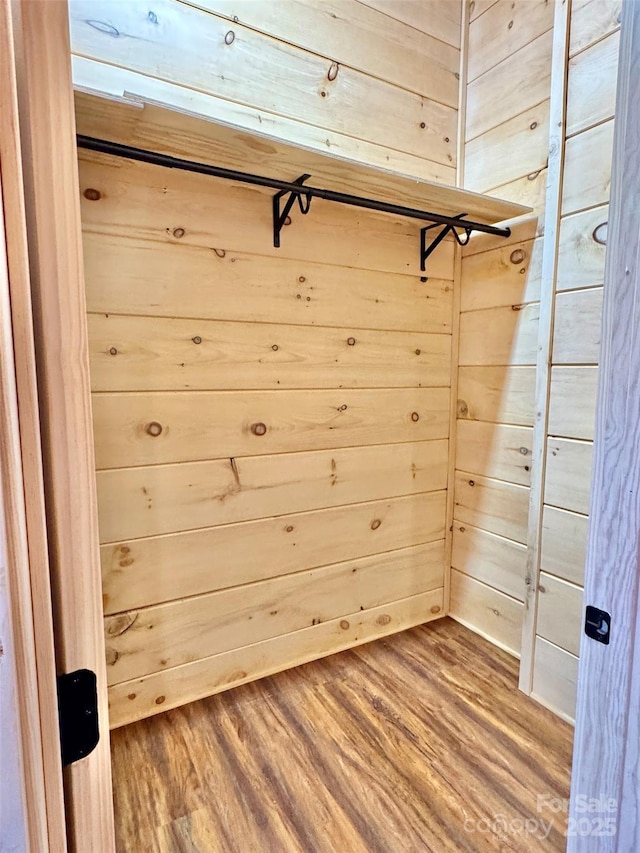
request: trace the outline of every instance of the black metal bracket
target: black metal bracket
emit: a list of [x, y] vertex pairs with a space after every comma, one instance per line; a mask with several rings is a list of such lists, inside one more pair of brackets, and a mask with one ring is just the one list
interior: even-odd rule
[[[309, 212], [311, 201], [311, 195], [301, 190], [300, 191], [294, 190], [290, 191], [282, 190], [274, 195], [273, 200], [273, 241], [275, 249], [280, 247], [280, 235], [295, 201], [297, 200], [301, 214], [305, 215]], [[311, 177], [309, 174], [304, 174], [291, 183], [301, 186]], [[281, 212], [280, 205], [281, 201], [286, 195], [288, 197]]]
[[[427, 246], [427, 231], [439, 227], [439, 223], [423, 227], [420, 232], [420, 270], [425, 272], [426, 266], [426, 261], [439, 244], [446, 238], [449, 233], [452, 233], [459, 245], [464, 246], [468, 244], [471, 234], [474, 229], [462, 221], [461, 226], [463, 230], [463, 234], [459, 234], [457, 230], [457, 224], [452, 223], [445, 225], [433, 240]], [[456, 222], [468, 214], [461, 214], [453, 218]]]
[[87, 756], [94, 750], [99, 741], [99, 730], [97, 684], [96, 673], [86, 669], [82, 669], [59, 676], [57, 680], [59, 721], [62, 757], [62, 765], [66, 766]]

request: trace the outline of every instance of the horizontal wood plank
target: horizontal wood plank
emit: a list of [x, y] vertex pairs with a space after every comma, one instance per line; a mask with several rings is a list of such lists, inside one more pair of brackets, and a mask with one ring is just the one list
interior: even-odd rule
[[537, 638], [535, 646], [535, 660], [534, 664], [532, 697], [570, 722], [574, 721], [575, 711], [578, 670], [578, 658], [541, 638]]
[[114, 684], [256, 643], [356, 612], [429, 591], [442, 586], [444, 569], [444, 542], [440, 541], [424, 547], [385, 554], [255, 583], [248, 587], [239, 587], [129, 612], [105, 619], [109, 684]]
[[522, 306], [516, 305], [463, 313], [460, 322], [459, 364], [463, 366], [470, 365], [535, 365], [536, 357], [539, 313], [539, 303]]
[[575, 367], [559, 366], [552, 367], [549, 409], [548, 434], [552, 436], [567, 437], [592, 440], [594, 436], [598, 371], [596, 366]]
[[406, 24], [456, 47], [460, 46], [461, 12], [461, 4], [454, 2], [443, 3], [439, 0], [359, 0], [365, 5], [377, 10], [396, 20], [400, 20]]
[[[294, 118], [304, 115], [306, 122], [321, 127], [335, 127], [357, 137], [416, 154], [429, 146], [429, 158], [446, 164], [455, 162], [456, 110], [390, 85], [343, 65], [332, 80], [329, 72], [333, 61], [265, 36], [237, 23], [233, 26], [234, 38], [229, 44], [224, 40], [230, 28], [228, 21], [182, 3], [160, 0], [154, 5], [154, 20], [149, 19], [147, 5], [133, 0], [125, 4], [112, 0], [101, 3], [98, 20], [96, 8], [90, 0], [73, 0], [70, 4], [70, 28], [73, 53], [146, 74], [152, 69], [155, 77], [193, 89]], [[381, 123], [374, 119], [380, 110], [389, 121]], [[127, 38], [113, 38], [114, 32], [127, 34]]]
[[540, 297], [542, 238], [501, 246], [493, 250], [464, 257], [462, 262], [461, 311], [467, 311], [495, 307], [517, 305], [538, 301]]
[[333, 653], [440, 617], [443, 609], [443, 590], [439, 589], [400, 601], [395, 601], [367, 611], [360, 611], [249, 646], [159, 672], [109, 688], [109, 726], [115, 728], [177, 706]]
[[541, 35], [517, 52], [505, 59], [469, 84], [467, 88], [467, 107], [466, 138], [467, 142], [549, 98], [552, 35], [550, 31]]
[[613, 151], [613, 120], [609, 120], [566, 140], [562, 200], [562, 212], [563, 216], [588, 208], [607, 203], [609, 199], [611, 176], [611, 166]]
[[473, 527], [454, 522], [453, 539], [452, 567], [460, 572], [508, 595], [523, 602], [526, 567], [526, 546]]
[[570, 44], [569, 48], [570, 56], [574, 55], [619, 28], [622, 0], [573, 0], [571, 11]]
[[491, 478], [528, 486], [531, 481], [531, 469], [532, 431], [530, 427], [500, 425], [478, 421], [460, 420], [457, 425], [456, 450], [456, 464], [461, 470]]
[[[421, 282], [420, 277], [335, 266], [311, 261], [274, 257], [270, 258], [238, 252], [134, 240], [95, 233], [85, 233], [83, 237], [88, 308], [90, 312], [225, 320], [335, 327], [336, 323], [356, 329], [375, 329], [437, 333], [451, 331], [452, 286], [450, 281], [429, 278], [428, 282]], [[340, 304], [340, 315], [336, 315], [335, 305]]]
[[333, 0], [319, 4], [311, 4], [298, 0], [280, 0], [277, 4], [265, 3], [260, 0], [190, 0], [190, 4], [241, 24], [359, 71], [452, 107], [458, 107], [458, 84], [455, 76], [459, 65], [459, 48], [353, 0], [349, 3]]
[[[336, 265], [401, 273], [420, 273], [418, 253], [419, 223], [318, 200], [308, 217], [292, 211], [290, 226], [284, 229], [281, 248], [273, 248], [272, 192], [244, 184], [239, 185], [209, 177], [145, 164], [128, 162], [104, 155], [88, 157], [84, 151], [80, 160], [83, 230], [180, 246], [199, 246], [211, 252], [246, 252], [248, 246], [266, 257], [284, 257], [302, 261], [330, 262]], [[453, 244], [446, 240], [429, 259], [429, 276], [449, 279], [453, 278]]]
[[558, 364], [597, 364], [600, 356], [601, 324], [603, 287], [557, 294], [556, 303], [553, 342], [553, 363]]
[[[549, 100], [547, 99], [475, 138], [468, 142], [465, 147], [465, 186], [478, 192], [485, 192], [546, 167], [548, 155], [549, 133]], [[535, 5], [544, 5], [536, 1]], [[551, 3], [546, 8], [553, 8]], [[486, 15], [479, 19], [484, 21]]]
[[364, 444], [379, 444], [444, 438], [448, 435], [449, 389], [377, 390], [302, 391], [109, 393], [92, 395], [97, 469], [257, 455], [338, 448]]
[[406, 444], [383, 445], [306, 453], [291, 453], [169, 465], [147, 466], [97, 472], [100, 539], [102, 543], [114, 542], [286, 514], [444, 489], [447, 483], [448, 441], [439, 440]]
[[496, 645], [514, 655], [520, 654], [523, 606], [520, 602], [472, 578], [452, 569], [451, 586], [451, 601], [450, 616], [478, 633]]
[[604, 279], [604, 265], [609, 212], [608, 205], [565, 217], [561, 220], [559, 242], [557, 280], [556, 286], [558, 291], [601, 285]]
[[582, 622], [582, 610], [583, 592], [582, 588], [541, 572], [539, 586], [538, 620], [536, 628], [538, 635], [578, 657]]
[[364, 330], [355, 336], [350, 328], [342, 330], [281, 325], [94, 315], [89, 315], [88, 322], [92, 391], [295, 389], [449, 386], [450, 380], [450, 336]]
[[544, 224], [544, 214], [546, 199], [546, 190], [548, 178], [548, 167], [532, 171], [522, 177], [492, 189], [492, 194], [516, 204], [525, 205], [537, 219], [537, 227], [534, 236], [542, 236]]
[[481, 15], [471, 21], [469, 29], [469, 63], [468, 74], [471, 81], [522, 49], [531, 42], [553, 28], [553, 4], [545, 0], [531, 0], [525, 3], [515, 3], [511, 0], [500, 0], [494, 3]]
[[549, 438], [548, 442], [544, 502], [553, 506], [585, 514], [589, 512], [591, 473], [593, 449], [592, 442], [555, 438]]
[[458, 375], [458, 395], [457, 414], [459, 419], [464, 419], [525, 426], [533, 426], [534, 415], [535, 366], [518, 367], [490, 366], [474, 367], [460, 367]]
[[577, 55], [569, 61], [568, 76], [566, 135], [574, 135], [614, 116], [615, 107], [619, 45], [620, 41], [619, 32], [615, 32]]
[[456, 470], [455, 482], [454, 519], [464, 525], [470, 525], [523, 544], [527, 542], [527, 532], [529, 493], [529, 488], [524, 486], [491, 479]]
[[588, 516], [548, 506], [543, 508], [541, 559], [542, 570], [576, 584], [582, 586], [584, 581], [584, 572], [588, 532]]
[[145, 539], [137, 539], [101, 547], [105, 614], [110, 614], [253, 582], [384, 552], [427, 543], [443, 538], [445, 525], [445, 492], [443, 491], [264, 519]]

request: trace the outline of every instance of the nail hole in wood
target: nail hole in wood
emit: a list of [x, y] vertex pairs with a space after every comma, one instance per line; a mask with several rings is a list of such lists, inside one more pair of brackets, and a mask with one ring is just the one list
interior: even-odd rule
[[354, 346], [356, 342], [356, 339], [353, 337], [349, 337], [347, 340], [348, 345], [350, 346]]

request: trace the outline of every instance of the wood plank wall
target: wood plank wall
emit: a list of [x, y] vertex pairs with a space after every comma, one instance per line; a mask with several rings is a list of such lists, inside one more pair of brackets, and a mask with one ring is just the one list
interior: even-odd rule
[[516, 226], [508, 240], [478, 236], [463, 252], [462, 265], [455, 501], [453, 543], [451, 615], [516, 655], [520, 652], [526, 554], [542, 248], [540, 229], [544, 208], [549, 128], [550, 70], [554, 4], [543, 0], [500, 0], [480, 3], [476, 0], [470, 4], [468, 39], [468, 74], [464, 165], [465, 187], [528, 204], [534, 208], [535, 217]]
[[186, 87], [184, 91], [209, 95], [216, 120], [379, 167], [455, 185], [460, 47], [461, 3], [451, 0], [326, 0], [322, 2], [245, 0], [154, 0], [152, 4], [114, 0], [70, 0], [74, 78], [91, 77], [92, 65], [105, 62]]
[[[546, 169], [553, 4], [530, 0], [470, 4], [465, 187], [530, 202], [538, 215], [537, 230], [522, 222], [508, 243], [478, 237], [463, 254], [459, 384], [457, 467], [453, 550], [452, 615], [514, 653], [518, 653], [528, 531], [528, 462], [534, 411], [535, 370]], [[546, 473], [541, 504], [530, 511], [542, 519], [542, 539], [531, 695], [568, 719], [573, 719], [578, 646], [582, 617], [582, 586], [587, 524], [605, 247], [595, 240], [606, 236], [618, 46], [619, 0], [572, 0], [567, 89], [567, 117], [557, 280], [552, 309], [553, 341], [546, 449]]]
[[[443, 615], [454, 260], [453, 246], [447, 241], [430, 260], [429, 280], [421, 279], [417, 263], [418, 223], [317, 201], [312, 217], [295, 216], [280, 250], [271, 249], [271, 192], [81, 151], [80, 168], [111, 721], [114, 727], [281, 669]], [[136, 64], [136, 42], [119, 36], [148, 30], [157, 40], [160, 73], [182, 83], [177, 62], [180, 28], [188, 26], [203, 47], [233, 30], [240, 49], [224, 76], [241, 74], [234, 62], [251, 63], [251, 83], [238, 81], [238, 98], [265, 99], [261, 76], [274, 42], [270, 4], [223, 4], [156, 3], [151, 7], [137, 4], [101, 3], [98, 27], [94, 6], [73, 2], [74, 50], [90, 59]], [[321, 115], [305, 103], [318, 95], [299, 63], [319, 61], [312, 50], [328, 5], [289, 3], [294, 20], [282, 20], [282, 58], [310, 90], [291, 94], [306, 117]], [[434, 37], [391, 17], [385, 3], [366, 5], [355, 2], [338, 7], [354, 45], [362, 36], [361, 18], [393, 51], [397, 32], [412, 33], [426, 52]], [[353, 59], [354, 68], [340, 67], [345, 97], [362, 98], [369, 83], [405, 100], [410, 94], [399, 77], [391, 84], [356, 69], [362, 61]], [[336, 93], [335, 105], [320, 120], [357, 136], [363, 126]], [[454, 39], [453, 4], [439, 3], [429, 20], [442, 38]], [[369, 114], [371, 139], [382, 140], [388, 100]], [[404, 151], [405, 170], [428, 171], [432, 162]], [[282, 82], [269, 104], [284, 110], [290, 85]], [[223, 20], [223, 14], [247, 18], [252, 9], [254, 29]], [[138, 109], [125, 112], [134, 138]], [[420, 5], [407, 3], [398, 8], [405, 18]], [[307, 125], [300, 123], [300, 143], [308, 144]], [[349, 73], [356, 76], [365, 89], [351, 89]], [[415, 79], [424, 82], [423, 66], [414, 64]], [[436, 112], [456, 110], [433, 100]], [[419, 96], [423, 116], [432, 102]]]
[[605, 246], [596, 242], [598, 237], [606, 239], [619, 41], [620, 0], [572, 0], [567, 83], [567, 119], [558, 266], [554, 311], [554, 324], [544, 498], [539, 590], [533, 674], [532, 695], [571, 720], [574, 716], [579, 641], [582, 627], [583, 586], [600, 333]]

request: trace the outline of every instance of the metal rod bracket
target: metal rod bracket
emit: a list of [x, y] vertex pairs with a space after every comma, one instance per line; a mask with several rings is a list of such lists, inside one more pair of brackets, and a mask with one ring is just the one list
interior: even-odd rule
[[[275, 248], [280, 248], [280, 235], [283, 228], [294, 204], [297, 200], [301, 214], [305, 215], [309, 212], [312, 196], [303, 190], [298, 191], [296, 190], [289, 191], [283, 190], [273, 195], [273, 243]], [[291, 183], [302, 186], [304, 182], [310, 178], [310, 174], [304, 174]], [[288, 196], [283, 208], [280, 207], [281, 200]]]
[[[436, 248], [446, 237], [451, 232], [460, 246], [465, 246], [469, 242], [471, 235], [473, 229], [461, 221], [462, 233], [458, 233], [457, 229], [457, 225], [451, 224], [445, 225], [432, 241], [427, 246], [427, 231], [438, 227], [438, 224], [433, 224], [422, 228], [420, 232], [420, 270], [424, 272], [426, 269], [426, 261]], [[456, 220], [461, 220], [468, 214], [461, 214], [453, 218]]]

